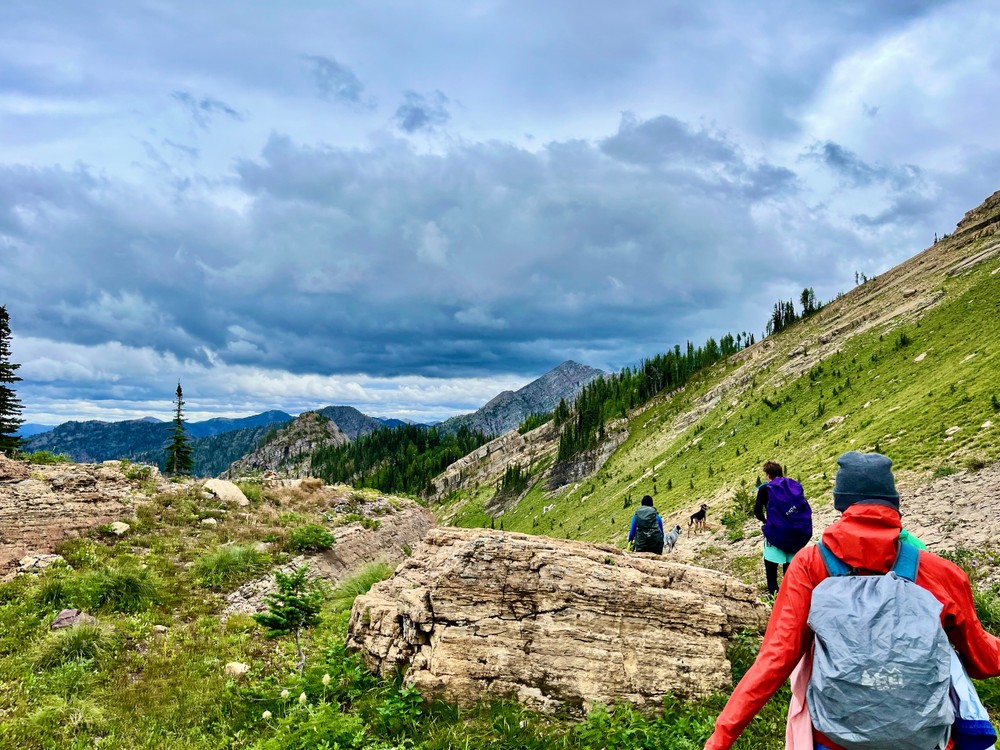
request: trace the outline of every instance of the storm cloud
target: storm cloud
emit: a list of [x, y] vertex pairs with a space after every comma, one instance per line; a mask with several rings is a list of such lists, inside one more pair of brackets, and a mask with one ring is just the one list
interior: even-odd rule
[[[683, 8], [650, 2], [400, 6], [377, 20], [364, 4], [274, 6], [250, 12], [237, 3], [159, 6], [100, 0], [89, 15], [69, 3], [49, 12], [23, 4], [0, 8], [0, 256], [0, 301], [10, 312], [26, 418], [35, 422], [155, 415], [168, 418], [173, 389], [180, 378], [193, 416], [242, 415], [273, 407], [292, 412], [342, 402], [373, 414], [431, 420], [475, 409], [501, 390], [519, 387], [568, 358], [612, 371], [681, 343], [745, 331], [759, 335], [773, 304], [811, 287], [825, 300], [850, 287], [857, 271], [873, 276], [923, 249], [999, 186], [994, 109], [982, 105], [1000, 93], [996, 55], [960, 62], [961, 49], [989, 49], [1000, 28], [1000, 12], [984, 0], [853, 5], [850, 10], [819, 3], [739, 5], [723, 0]], [[123, 17], [144, 34], [122, 34]]]

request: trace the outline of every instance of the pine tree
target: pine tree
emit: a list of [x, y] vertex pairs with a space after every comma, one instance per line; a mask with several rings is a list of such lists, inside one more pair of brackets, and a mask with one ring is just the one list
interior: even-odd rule
[[253, 615], [253, 619], [259, 624], [268, 629], [267, 637], [277, 637], [293, 633], [299, 658], [297, 664], [298, 674], [302, 674], [306, 659], [301, 642], [301, 631], [319, 622], [321, 609], [325, 595], [320, 583], [307, 577], [308, 567], [303, 565], [297, 568], [290, 574], [274, 571], [278, 590], [266, 597], [268, 612]]
[[14, 373], [21, 365], [9, 362], [11, 354], [10, 344], [11, 334], [8, 314], [5, 306], [0, 306], [0, 452], [12, 455], [20, 448], [21, 440], [16, 434], [24, 420], [20, 418], [21, 404], [14, 391], [8, 385], [23, 380]]
[[193, 467], [193, 448], [184, 427], [183, 416], [183, 407], [184, 403], [182, 389], [178, 381], [175, 400], [175, 414], [171, 441], [166, 450], [166, 471], [173, 475], [185, 475], [190, 474]]

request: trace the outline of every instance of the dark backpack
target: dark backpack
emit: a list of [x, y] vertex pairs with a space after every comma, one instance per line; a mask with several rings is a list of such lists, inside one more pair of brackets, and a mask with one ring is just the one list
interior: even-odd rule
[[653, 552], [657, 554], [662, 554], [664, 543], [664, 538], [657, 519], [657, 514], [653, 506], [641, 506], [635, 511], [636, 525], [636, 532], [634, 540], [635, 551], [644, 552]]
[[763, 534], [770, 544], [789, 554], [793, 554], [803, 548], [810, 542], [812, 535], [812, 513], [800, 482], [786, 477], [777, 477], [766, 484], [768, 495], [765, 523], [763, 527]]

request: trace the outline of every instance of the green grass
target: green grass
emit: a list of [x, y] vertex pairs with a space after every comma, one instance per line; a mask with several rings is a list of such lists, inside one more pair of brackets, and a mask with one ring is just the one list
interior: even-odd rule
[[198, 558], [193, 565], [194, 581], [199, 585], [216, 590], [231, 589], [265, 572], [271, 559], [266, 553], [256, 550], [253, 546], [236, 544], [217, 548]]
[[393, 567], [384, 563], [371, 563], [363, 568], [357, 573], [344, 580], [334, 591], [331, 597], [331, 606], [334, 611], [342, 612], [350, 609], [356, 597], [368, 592], [374, 584], [390, 577], [393, 572]]
[[[709, 502], [714, 520], [719, 520], [743, 483], [754, 486], [761, 477], [760, 465], [771, 458], [785, 465], [787, 474], [800, 480], [813, 503], [829, 503], [837, 456], [846, 450], [879, 451], [893, 458], [897, 477], [916, 485], [955, 471], [979, 469], [1000, 457], [1000, 421], [997, 417], [995, 375], [1000, 369], [1000, 276], [996, 260], [967, 275], [942, 282], [943, 301], [916, 319], [893, 321], [853, 337], [796, 379], [783, 374], [789, 356], [780, 354], [766, 369], [724, 362], [694, 378], [684, 391], [671, 398], [659, 397], [630, 420], [630, 436], [595, 476], [551, 494], [536, 484], [519, 503], [503, 514], [504, 529], [623, 545], [631, 513], [623, 501], [651, 494], [666, 523], [682, 523], [699, 502]], [[489, 526], [492, 519], [482, 510], [489, 498], [479, 489], [449, 500], [454, 525]], [[826, 316], [837, 315], [836, 302], [819, 314], [786, 329], [771, 341], [781, 351], [790, 350], [801, 340], [816, 342]], [[679, 418], [704, 402], [723, 377], [736, 374], [746, 385], [728, 393], [686, 429], [676, 428]], [[975, 321], [976, 336], [968, 336], [969, 321]], [[842, 423], [828, 423], [832, 417], [843, 417]]]

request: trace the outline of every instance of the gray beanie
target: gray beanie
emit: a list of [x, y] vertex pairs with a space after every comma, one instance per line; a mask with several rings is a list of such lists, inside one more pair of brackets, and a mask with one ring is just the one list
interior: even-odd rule
[[833, 492], [835, 509], [842, 512], [855, 503], [883, 505], [899, 510], [899, 499], [891, 469], [892, 461], [887, 457], [878, 453], [864, 454], [854, 450], [841, 455], [837, 460], [839, 467]]

